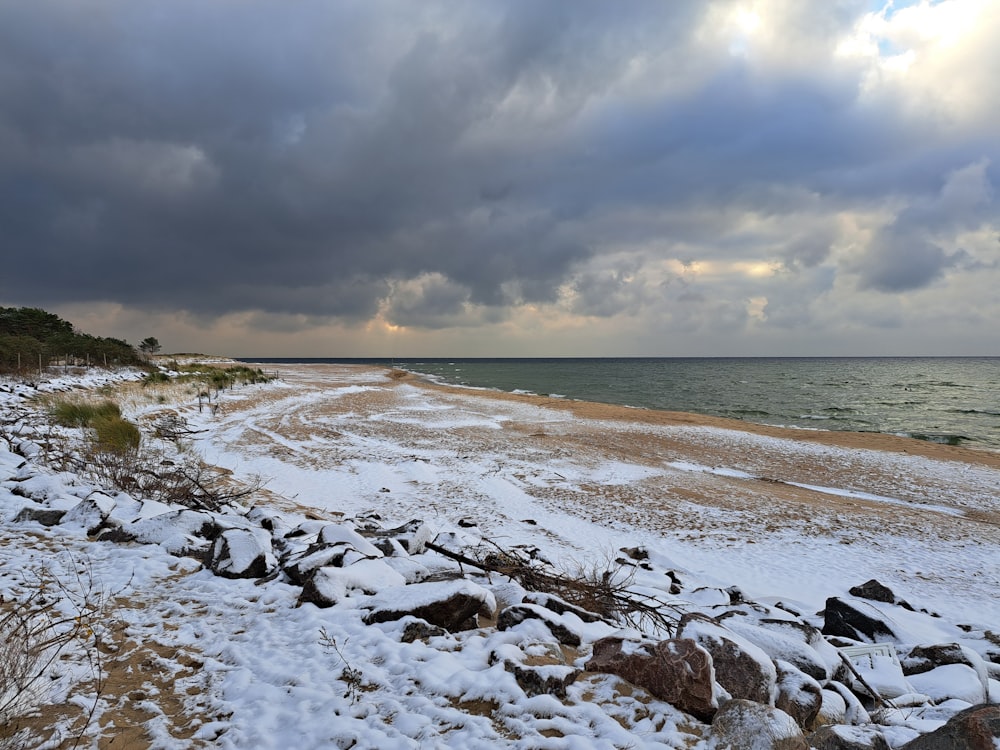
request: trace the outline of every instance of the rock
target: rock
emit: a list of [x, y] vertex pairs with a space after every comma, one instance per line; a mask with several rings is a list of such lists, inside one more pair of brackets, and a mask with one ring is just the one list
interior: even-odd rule
[[803, 730], [811, 730], [823, 704], [822, 689], [817, 681], [787, 662], [776, 661], [778, 695], [774, 706], [790, 715]]
[[821, 728], [808, 737], [809, 746], [817, 750], [891, 750], [883, 734], [875, 727], [869, 725], [856, 727], [848, 726], [826, 726]]
[[871, 717], [860, 700], [849, 687], [838, 681], [832, 680], [824, 686], [824, 706], [823, 711], [827, 705], [827, 692], [837, 693], [844, 704], [842, 723], [850, 725], [863, 725], [871, 722]]
[[865, 583], [849, 589], [849, 594], [856, 597], [876, 601], [890, 603], [894, 603], [896, 598], [893, 592], [875, 579], [871, 579]]
[[918, 645], [910, 648], [896, 649], [905, 675], [909, 676], [929, 671], [937, 667], [952, 664], [964, 664], [978, 670], [984, 666], [980, 657], [969, 649], [964, 649], [959, 643], [945, 643], [947, 644]]
[[95, 536], [106, 527], [109, 516], [115, 507], [115, 500], [99, 493], [91, 493], [88, 497], [82, 500], [65, 514], [60, 522], [61, 525], [74, 525], [84, 527], [88, 536]]
[[904, 750], [995, 750], [1000, 744], [1000, 705], [990, 704], [973, 706], [956, 714], [937, 730], [921, 736], [903, 746]]
[[707, 750], [808, 750], [808, 745], [800, 728], [789, 715], [778, 709], [758, 703], [741, 699], [735, 699], [726, 703], [717, 713], [712, 722]]
[[271, 534], [262, 528], [255, 531], [240, 529], [229, 529], [221, 533], [214, 542], [208, 567], [217, 575], [228, 578], [262, 578], [277, 565], [271, 549]]
[[[747, 618], [737, 616], [725, 618], [724, 623], [725, 627], [756, 645], [773, 660], [784, 660], [817, 681], [824, 681], [830, 678], [832, 670], [818, 651], [808, 643], [808, 629], [795, 627], [798, 623], [782, 621], [762, 620], [757, 625], [746, 621]], [[820, 633], [816, 630], [816, 634], [821, 639]]]
[[190, 556], [202, 561], [209, 560], [211, 545], [222, 531], [214, 516], [204, 512], [183, 509], [173, 511], [142, 519], [100, 533], [97, 538], [102, 541], [125, 542], [131, 541], [150, 544], [158, 544], [171, 554], [178, 556]]
[[360, 534], [347, 526], [339, 524], [326, 524], [319, 532], [318, 542], [328, 544], [347, 543], [363, 555], [374, 558], [382, 557], [383, 553]]
[[362, 558], [341, 567], [320, 567], [305, 582], [298, 603], [310, 602], [322, 608], [335, 605], [354, 592], [360, 592], [370, 595], [376, 594], [386, 589], [402, 589], [406, 584], [404, 578], [381, 559]]
[[447, 631], [440, 627], [431, 624], [423, 620], [415, 618], [405, 618], [407, 621], [399, 640], [404, 643], [411, 643], [417, 640], [424, 640], [429, 638], [442, 636], [447, 634]]
[[740, 698], [767, 705], [773, 705], [777, 692], [776, 686], [777, 676], [776, 668], [768, 655], [758, 647], [711, 619], [697, 613], [686, 613], [681, 619], [677, 628], [677, 638], [692, 638], [712, 655], [716, 680], [734, 698]]
[[614, 674], [632, 684], [644, 688], [652, 695], [703, 721], [710, 721], [718, 708], [714, 671], [710, 654], [692, 639], [680, 638], [669, 639], [655, 644], [626, 642], [620, 637], [607, 637], [594, 642], [591, 658], [584, 667], [589, 671]]
[[31, 522], [37, 522], [44, 526], [49, 527], [53, 526], [59, 523], [67, 512], [63, 510], [44, 508], [33, 506], [25, 506], [18, 512], [13, 521], [18, 523]]
[[548, 629], [554, 638], [564, 645], [575, 647], [580, 646], [582, 641], [581, 635], [570, 627], [562, 617], [544, 607], [531, 604], [518, 604], [506, 608], [501, 611], [497, 619], [497, 628], [503, 632], [529, 619], [541, 621]]
[[543, 695], [550, 695], [560, 698], [565, 698], [567, 687], [574, 682], [581, 670], [562, 664], [529, 665], [516, 662], [510, 659], [504, 659], [505, 670], [513, 674], [518, 684], [528, 697]]
[[858, 641], [873, 643], [887, 639], [898, 642], [903, 639], [898, 637], [888, 620], [879, 610], [861, 601], [848, 602], [836, 597], [831, 597], [826, 600], [823, 631], [824, 635], [845, 637]]
[[482, 610], [492, 614], [495, 608], [495, 599], [489, 591], [467, 580], [461, 579], [453, 581], [416, 583], [394, 589], [390, 595], [372, 597], [368, 604], [371, 610], [364, 620], [366, 624], [387, 622], [411, 615], [450, 631], [464, 630], [478, 627], [477, 615]]
[[317, 543], [298, 553], [292, 554], [282, 561], [282, 567], [291, 582], [297, 585], [304, 585], [320, 567], [343, 567], [345, 557], [352, 548], [345, 543], [335, 544]]

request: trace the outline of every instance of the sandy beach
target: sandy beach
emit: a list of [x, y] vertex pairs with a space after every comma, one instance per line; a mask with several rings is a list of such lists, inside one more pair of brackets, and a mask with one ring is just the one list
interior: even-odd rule
[[[763, 572], [755, 559], [787, 562], [790, 592], [811, 576], [803, 567], [824, 570], [827, 558], [857, 576], [869, 571], [900, 585], [934, 586], [945, 597], [984, 578], [1000, 579], [997, 564], [979, 569], [986, 559], [973, 554], [969, 568], [944, 556], [934, 565], [933, 548], [1000, 547], [1000, 454], [877, 434], [787, 429], [703, 416], [437, 385], [398, 371], [387, 378], [385, 369], [334, 365], [274, 367], [288, 387], [313, 395], [304, 400], [273, 389], [231, 408], [222, 416], [228, 449], [262, 458], [270, 456], [305, 472], [365, 459], [384, 461], [387, 487], [358, 485], [357, 492], [376, 508], [384, 504], [395, 516], [432, 512], [451, 522], [470, 515], [484, 528], [503, 530], [524, 520], [503, 505], [503, 493], [481, 488], [484, 473], [510, 484], [554, 518], [571, 517], [654, 544], [680, 545], [686, 556], [704, 559], [705, 569], [720, 565], [719, 550], [727, 550], [735, 572], [750, 567], [772, 584], [782, 571]], [[786, 549], [786, 535], [812, 538], [811, 547], [827, 550], [820, 557], [797, 559]], [[387, 454], [366, 456], [364, 446], [394, 446]], [[422, 470], [431, 447], [435, 472]], [[913, 566], [927, 552], [927, 564]]]

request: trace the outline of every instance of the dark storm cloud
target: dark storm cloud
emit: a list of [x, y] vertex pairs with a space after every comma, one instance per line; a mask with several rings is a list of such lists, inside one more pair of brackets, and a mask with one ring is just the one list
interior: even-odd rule
[[[655, 229], [706, 242], [720, 227], [687, 221], [685, 210], [716, 206], [780, 215], [797, 209], [777, 183], [819, 193], [834, 207], [855, 205], [879, 173], [882, 193], [930, 190], [931, 178], [912, 180], [938, 153], [926, 148], [914, 159], [909, 151], [928, 131], [889, 112], [858, 107], [858, 73], [850, 68], [760, 75], [738, 55], [703, 60], [692, 38], [712, 6], [699, 2], [348, 2], [39, 0], [0, 6], [0, 218], [6, 267], [0, 290], [9, 303], [109, 300], [147, 309], [182, 308], [205, 315], [245, 310], [310, 317], [368, 318], [383, 306], [394, 323], [433, 326], [455, 324], [468, 309], [550, 301], [581, 266], [602, 251], [597, 227], [616, 210], [672, 209], [677, 219]], [[889, 237], [860, 271], [866, 286], [889, 291], [918, 287], [938, 277], [952, 256], [924, 243], [911, 256]], [[644, 299], [616, 268], [576, 277], [578, 312], [600, 315], [638, 309]], [[861, 4], [840, 3], [787, 22], [818, 39], [832, 38]], [[630, 74], [657, 59], [678, 84], [670, 95], [642, 97], [624, 85]], [[810, 268], [825, 260], [830, 241], [825, 235], [803, 239], [784, 250], [790, 266]], [[900, 219], [898, 231], [932, 220], [915, 216]], [[688, 68], [705, 78], [696, 86], [682, 85]], [[944, 159], [936, 175], [971, 162]]]

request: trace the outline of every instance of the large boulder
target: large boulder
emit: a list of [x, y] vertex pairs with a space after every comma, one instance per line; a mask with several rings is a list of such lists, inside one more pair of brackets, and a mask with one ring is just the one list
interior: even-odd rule
[[781, 710], [755, 702], [739, 699], [734, 699], [726, 703], [714, 717], [707, 747], [711, 750], [808, 750], [808, 745], [800, 728], [792, 718]]
[[478, 614], [482, 611], [491, 614], [495, 609], [496, 603], [493, 594], [484, 588], [468, 580], [460, 579], [451, 581], [416, 583], [396, 588], [382, 595], [373, 596], [367, 604], [371, 611], [364, 619], [365, 623], [370, 624], [393, 621], [411, 615], [450, 631], [466, 630], [478, 627]]
[[[723, 622], [724, 626], [757, 646], [773, 660], [786, 661], [815, 680], [822, 682], [830, 678], [832, 670], [819, 651], [810, 644], [809, 639], [813, 636], [806, 626], [799, 627], [798, 623], [786, 621], [763, 620], [758, 623], [749, 622], [745, 617], [736, 616], [726, 618]], [[814, 632], [821, 638], [819, 631]]]
[[992, 704], [975, 705], [956, 714], [938, 729], [915, 739], [904, 746], [905, 750], [996, 750], [1000, 745], [1000, 705]]
[[711, 654], [717, 682], [733, 697], [773, 706], [777, 693], [777, 674], [775, 666], [771, 659], [762, 649], [711, 619], [697, 613], [687, 613], [680, 620], [677, 630], [677, 638], [691, 638]]
[[618, 637], [607, 637], [594, 642], [591, 658], [585, 666], [588, 671], [613, 674], [632, 684], [647, 690], [650, 694], [703, 721], [710, 721], [718, 709], [714, 670], [710, 654], [692, 639], [674, 638], [654, 644], [628, 642]]

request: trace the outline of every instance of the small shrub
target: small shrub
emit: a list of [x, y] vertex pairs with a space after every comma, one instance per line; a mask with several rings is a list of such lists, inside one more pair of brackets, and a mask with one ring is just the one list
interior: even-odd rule
[[77, 747], [95, 715], [105, 687], [105, 662], [108, 654], [119, 650], [123, 627], [117, 612], [116, 599], [130, 584], [117, 591], [107, 591], [94, 576], [89, 559], [76, 560], [69, 558], [69, 572], [62, 577], [49, 568], [26, 571], [27, 589], [0, 602], [0, 750], [23, 750], [28, 747], [55, 746], [44, 742], [29, 729], [22, 729], [22, 719], [45, 702], [52, 668], [65, 659], [82, 660], [88, 664], [92, 679], [93, 699], [88, 709], [83, 694], [78, 693], [76, 702], [84, 711], [84, 722], [71, 747]]

